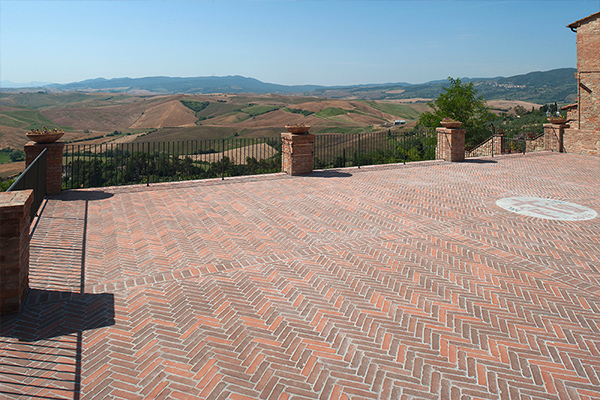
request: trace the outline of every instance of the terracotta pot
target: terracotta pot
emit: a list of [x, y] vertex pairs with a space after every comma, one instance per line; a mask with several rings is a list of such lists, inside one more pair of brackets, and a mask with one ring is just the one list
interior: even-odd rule
[[56, 132], [58, 133], [37, 134], [27, 133], [27, 137], [31, 140], [37, 143], [43, 144], [52, 143], [56, 141], [61, 138], [64, 134], [64, 132]]
[[285, 127], [290, 133], [295, 134], [304, 134], [308, 132], [310, 128], [310, 126], [302, 126], [290, 125], [286, 125]]
[[564, 124], [567, 122], [567, 118], [557, 117], [549, 117], [548, 120], [550, 123], [555, 124]]
[[446, 128], [452, 129], [459, 128], [462, 124], [462, 122], [455, 121], [449, 122], [447, 122], [441, 121], [441, 125], [445, 127]]

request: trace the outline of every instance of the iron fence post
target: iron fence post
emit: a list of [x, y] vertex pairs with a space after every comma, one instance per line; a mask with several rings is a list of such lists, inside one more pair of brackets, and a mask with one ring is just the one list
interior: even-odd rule
[[149, 186], [150, 176], [150, 142], [147, 142], [148, 146], [147, 147], [147, 186]]
[[224, 161], [225, 157], [224, 151], [225, 153], [225, 143], [224, 139], [220, 142], [222, 142], [221, 168], [222, 180], [224, 180], [224, 175], [225, 165]]
[[361, 142], [360, 137], [361, 139], [361, 135], [359, 132], [358, 137], [358, 167], [360, 170], [361, 166]]
[[402, 131], [403, 135], [402, 134], [403, 140], [403, 163], [405, 166], [406, 162], [406, 132]]

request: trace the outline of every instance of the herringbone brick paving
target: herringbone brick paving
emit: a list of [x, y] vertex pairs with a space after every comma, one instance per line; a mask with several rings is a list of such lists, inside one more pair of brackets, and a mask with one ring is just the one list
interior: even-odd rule
[[463, 163], [432, 162], [319, 172], [304, 177], [270, 176], [65, 192], [47, 202], [33, 234], [31, 256], [31, 292], [23, 314], [3, 321], [0, 333], [0, 395], [7, 398], [158, 399], [600, 399], [600, 218], [574, 222], [526, 217], [500, 208], [494, 203], [502, 197], [527, 196], [561, 199], [600, 211], [600, 158], [554, 153], [541, 153], [470, 160]]

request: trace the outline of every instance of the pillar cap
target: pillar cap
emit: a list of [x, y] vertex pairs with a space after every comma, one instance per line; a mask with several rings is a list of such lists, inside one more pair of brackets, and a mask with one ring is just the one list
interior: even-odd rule
[[466, 133], [466, 129], [462, 128], [449, 128], [439, 127], [435, 129], [437, 132], [446, 133]]
[[565, 123], [566, 124], [558, 124], [550, 123], [546, 123], [542, 125], [544, 126], [542, 127], [551, 127], [566, 128], [570, 128], [570, 125]]
[[8, 192], [0, 192], [0, 207], [4, 207], [21, 206], [25, 205], [29, 199], [32, 199], [33, 189], [26, 189], [24, 190], [19, 190]]

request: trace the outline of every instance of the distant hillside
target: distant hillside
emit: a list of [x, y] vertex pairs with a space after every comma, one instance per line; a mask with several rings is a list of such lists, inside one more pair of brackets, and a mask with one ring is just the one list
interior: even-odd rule
[[[461, 78], [463, 82], [473, 82], [479, 93], [487, 100], [518, 100], [541, 104], [554, 103], [570, 103], [575, 101], [577, 90], [575, 75], [576, 68], [564, 68], [543, 72], [535, 72], [511, 77], [483, 78]], [[313, 92], [325, 97], [334, 98], [352, 97], [377, 100], [420, 99], [436, 99], [444, 87], [448, 85], [448, 81], [437, 81], [411, 86], [392, 84], [379, 86], [338, 88], [334, 89], [324, 88], [317, 89]]]
[[527, 74], [514, 76], [507, 78], [498, 78], [484, 82], [477, 87], [483, 96], [487, 99], [521, 100], [544, 104], [553, 102], [564, 103], [570, 103], [575, 101], [577, 93], [577, 82], [575, 76], [576, 68], [564, 68], [543, 72], [532, 72]]
[[38, 82], [38, 81], [23, 83], [17, 83], [6, 80], [1, 80], [0, 83], [0, 88], [35, 88], [45, 86], [52, 84], [51, 82]]
[[[100, 78], [65, 84], [55, 84], [44, 86], [50, 91], [104, 92], [142, 94], [188, 94], [245, 93], [264, 94], [268, 93], [289, 94], [298, 94], [328, 98], [347, 99], [388, 100], [417, 99], [424, 101], [436, 98], [447, 83], [445, 79], [422, 84], [392, 83], [367, 85], [337, 86], [300, 85], [292, 86], [267, 83], [251, 78], [239, 76], [225, 76], [223, 77], [195, 77], [185, 78], [163, 77], [125, 78], [108, 79]], [[557, 102], [562, 104], [573, 102], [577, 93], [575, 74], [576, 68], [563, 68], [542, 72], [535, 72], [509, 77], [485, 78], [462, 78], [463, 82], [473, 82], [479, 92], [487, 100], [516, 100], [542, 104]]]
[[195, 95], [173, 94], [136, 95], [121, 93], [35, 92], [0, 93], [0, 149], [7, 147], [21, 148], [28, 140], [25, 134], [28, 130], [45, 126], [66, 130], [62, 140], [78, 143], [120, 142], [137, 140], [146, 141], [217, 139], [232, 137], [262, 137], [279, 136], [286, 124], [303, 123], [310, 125], [313, 133], [341, 133], [364, 132], [387, 129], [390, 123], [397, 119], [407, 120], [406, 126], [414, 125], [420, 114], [428, 109], [425, 104], [401, 104], [390, 101], [342, 100], [322, 99], [314, 97], [267, 94], [225, 94]]
[[299, 93], [311, 91], [321, 87], [314, 85], [290, 86], [266, 83], [260, 81], [256, 79], [239, 76], [226, 76], [224, 77], [196, 77], [188, 78], [166, 77], [124, 78], [108, 79], [100, 78], [65, 84], [53, 84], [46, 87], [63, 91], [97, 91], [126, 92], [145, 91], [155, 93], [178, 94], [243, 93]]

